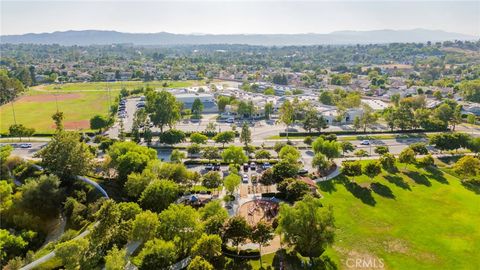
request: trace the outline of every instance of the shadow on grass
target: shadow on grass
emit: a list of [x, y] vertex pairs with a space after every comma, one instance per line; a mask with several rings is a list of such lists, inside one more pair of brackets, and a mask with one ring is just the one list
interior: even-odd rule
[[353, 195], [364, 203], [371, 206], [375, 206], [376, 202], [371, 193], [371, 191], [369, 188], [363, 187], [359, 185], [355, 182], [349, 181], [345, 182], [344, 183], [344, 184], [347, 190]]
[[444, 177], [444, 172], [443, 172], [435, 167], [426, 167], [425, 170], [430, 174], [427, 176], [435, 180], [440, 183], [445, 184], [449, 184], [448, 180]]
[[326, 255], [314, 259], [314, 265], [309, 265], [309, 260], [302, 260], [294, 251], [288, 252], [284, 249], [280, 249], [275, 253], [272, 264], [273, 269], [285, 269], [294, 270], [307, 269], [330, 270], [334, 270], [338, 269], [337, 265]]
[[377, 182], [375, 182], [370, 185], [370, 186], [373, 191], [379, 195], [386, 198], [395, 199], [395, 196], [390, 188], [387, 186]]
[[411, 189], [408, 183], [404, 181], [402, 177], [395, 175], [387, 175], [383, 177], [389, 182], [396, 185], [397, 186], [403, 189], [410, 190], [412, 190]]
[[319, 187], [321, 191], [331, 193], [337, 191], [337, 190], [335, 186], [335, 181], [333, 180], [329, 180], [331, 181], [323, 181], [318, 183], [318, 187]]
[[420, 172], [412, 171], [405, 171], [404, 174], [406, 175], [418, 184], [424, 185], [427, 186], [431, 186], [431, 183], [426, 176], [419, 173]]
[[480, 195], [480, 181], [470, 180], [463, 180], [465, 181], [461, 181], [462, 185], [467, 189], [477, 194], [478, 195]]

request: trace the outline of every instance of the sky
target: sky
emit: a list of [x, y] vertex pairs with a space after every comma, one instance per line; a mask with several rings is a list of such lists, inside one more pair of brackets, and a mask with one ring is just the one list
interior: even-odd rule
[[334, 31], [351, 30], [357, 31], [387, 29], [399, 30], [421, 28], [433, 30], [440, 30], [480, 36], [480, 1], [476, 0], [462, 2], [458, 1], [434, 1], [430, 0], [416, 1], [412, 0], [394, 1], [387, 0], [367, 1], [354, 0], [344, 1], [324, 1], [320, 0], [300, 1], [293, 0], [285, 1], [266, 0], [268, 1], [238, 0], [210, 1], [193, 0], [187, 1], [116, 1], [112, 0], [102, 1], [44, 1], [0, 0], [0, 34], [4, 35], [75, 30], [114, 30], [123, 32], [140, 33], [168, 32], [173, 33], [243, 34], [259, 33], [263, 34], [320, 33], [329, 33]]

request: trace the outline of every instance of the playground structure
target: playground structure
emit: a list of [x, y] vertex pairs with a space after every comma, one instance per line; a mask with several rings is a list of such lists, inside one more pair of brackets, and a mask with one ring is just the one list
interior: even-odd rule
[[238, 211], [239, 215], [244, 217], [251, 226], [255, 225], [262, 220], [266, 222], [271, 223], [278, 213], [279, 209], [279, 201], [274, 198], [267, 199], [256, 199], [245, 203], [241, 205]]

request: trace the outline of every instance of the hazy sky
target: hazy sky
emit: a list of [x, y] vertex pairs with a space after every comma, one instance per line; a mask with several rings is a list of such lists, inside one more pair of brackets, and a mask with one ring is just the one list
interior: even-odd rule
[[418, 28], [437, 29], [480, 36], [480, 0], [464, 2], [454, 1], [447, 2], [433, 1], [360, 1], [356, 0], [344, 1], [238, 1], [232, 0], [226, 1], [97, 1], [9, 1], [0, 0], [1, 8], [1, 35], [91, 29], [137, 32], [208, 33], [218, 34], [225, 33], [326, 33], [341, 30], [408, 29]]

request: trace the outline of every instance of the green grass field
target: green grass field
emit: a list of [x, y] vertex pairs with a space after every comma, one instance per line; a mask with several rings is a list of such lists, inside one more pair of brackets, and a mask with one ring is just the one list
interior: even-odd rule
[[[49, 133], [53, 132], [54, 126], [51, 117], [57, 110], [57, 101], [59, 111], [63, 112], [65, 117], [64, 124], [67, 129], [85, 130], [89, 130], [89, 119], [96, 114], [107, 115], [109, 106], [109, 98], [106, 91], [97, 91], [79, 92], [71, 91], [59, 93], [56, 97], [52, 92], [30, 90], [27, 94], [16, 100], [13, 104], [17, 123], [22, 124], [28, 127], [35, 128], [37, 133]], [[0, 132], [7, 133], [10, 125], [14, 123], [12, 106], [10, 102], [0, 107], [1, 122], [0, 127]], [[118, 91], [110, 91], [110, 101], [114, 103], [114, 98]]]
[[[109, 103], [113, 103], [121, 88], [125, 87], [130, 90], [140, 86], [144, 86], [149, 85], [156, 88], [162, 88], [163, 81], [157, 81], [145, 83], [143, 82], [129, 81], [127, 82], [114, 82], [106, 83], [102, 82], [80, 83], [71, 83], [60, 85], [42, 85], [34, 87], [23, 96], [17, 99], [13, 105], [15, 112], [17, 123], [22, 124], [28, 127], [35, 128], [37, 133], [52, 133], [54, 129], [53, 122], [51, 117], [56, 111], [58, 102], [58, 109], [64, 113], [65, 117], [64, 125], [66, 129], [83, 130], [89, 130], [89, 122], [90, 118], [97, 114], [104, 115], [108, 115]], [[14, 123], [13, 112], [11, 103], [0, 106], [0, 133], [8, 133], [8, 127]], [[186, 87], [202, 83], [202, 81], [174, 81], [168, 83], [168, 87], [176, 88], [181, 87]], [[107, 83], [110, 90], [110, 99], [106, 88]]]
[[347, 268], [348, 259], [364, 259], [377, 260], [377, 266], [382, 259], [386, 269], [478, 269], [480, 258], [478, 251], [480, 247], [480, 195], [463, 187], [459, 179], [436, 169], [426, 170], [410, 166], [404, 171], [404, 164], [399, 164], [401, 172], [394, 174], [384, 172], [372, 181], [366, 176], [356, 177], [354, 183], [350, 183], [344, 175], [333, 181], [320, 184], [320, 191], [324, 197], [324, 204], [333, 206], [338, 230], [336, 236], [334, 246], [326, 252], [337, 264], [341, 270]]

